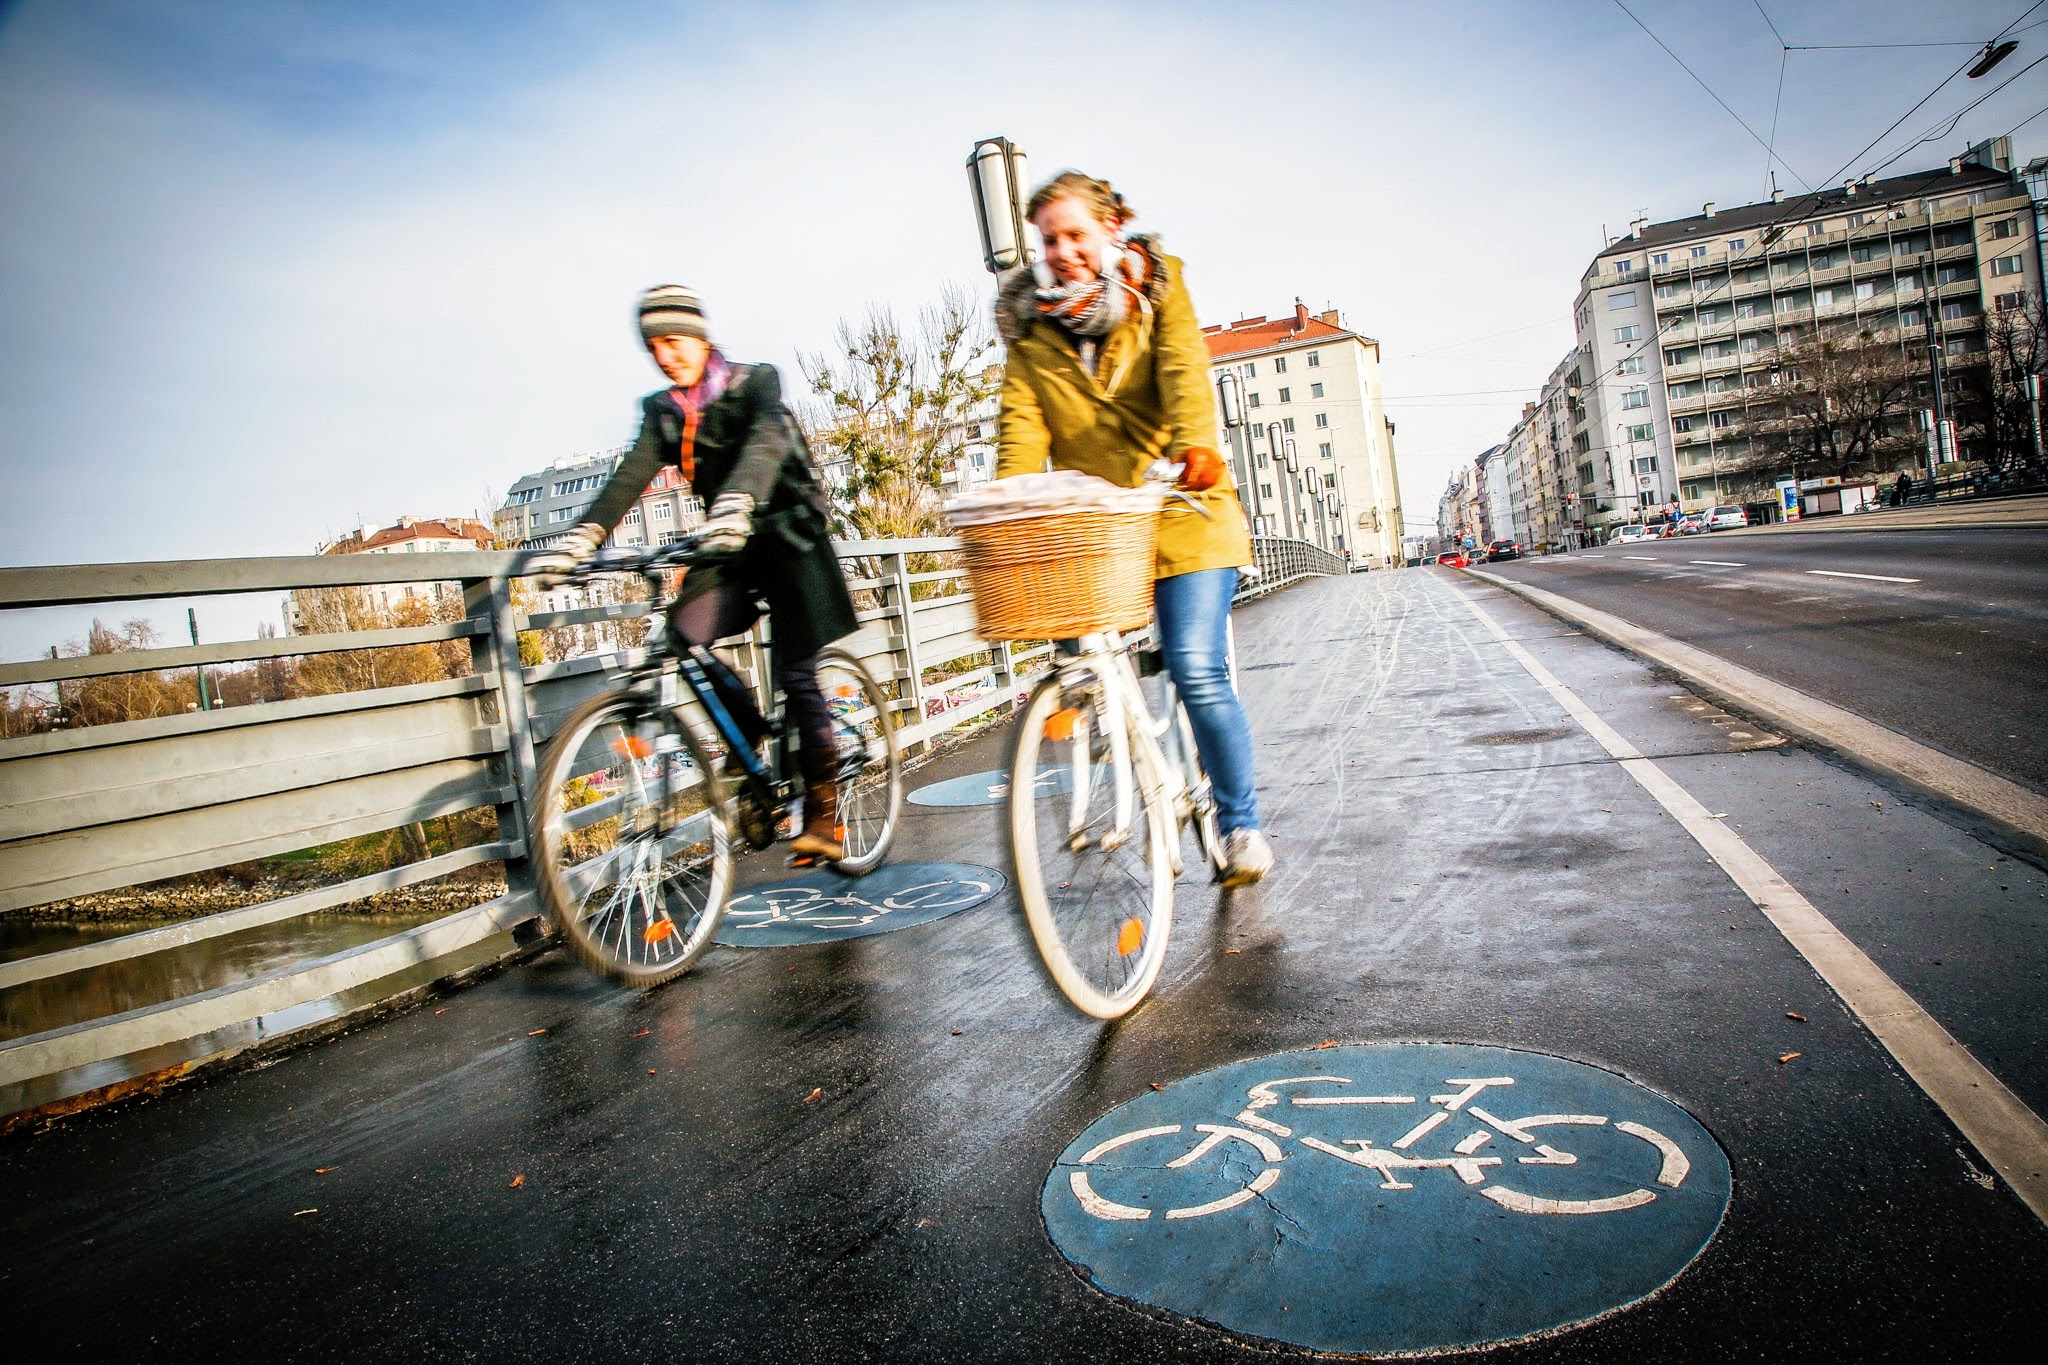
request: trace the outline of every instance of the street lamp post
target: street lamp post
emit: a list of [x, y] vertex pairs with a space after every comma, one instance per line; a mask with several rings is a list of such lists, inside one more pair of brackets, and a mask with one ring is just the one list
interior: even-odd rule
[[1248, 500], [1252, 526], [1255, 530], [1261, 525], [1263, 510], [1256, 469], [1256, 455], [1252, 448], [1245, 413], [1243, 381], [1235, 370], [1226, 370], [1217, 377], [1219, 401], [1239, 485], [1240, 503]]
[[2038, 471], [2043, 462], [2043, 444], [2041, 414], [2041, 377], [2037, 374], [2029, 374], [2024, 377], [2023, 383], [2029, 406], [2031, 439], [2034, 463]]
[[1035, 260], [1036, 254], [1026, 230], [1025, 206], [1028, 182], [1026, 156], [1022, 149], [1002, 136], [978, 140], [966, 163], [983, 250], [985, 268], [993, 274]]
[[1269, 460], [1279, 492], [1279, 534], [1291, 537], [1296, 533], [1292, 507], [1293, 501], [1287, 445], [1280, 424], [1276, 421], [1267, 425]]

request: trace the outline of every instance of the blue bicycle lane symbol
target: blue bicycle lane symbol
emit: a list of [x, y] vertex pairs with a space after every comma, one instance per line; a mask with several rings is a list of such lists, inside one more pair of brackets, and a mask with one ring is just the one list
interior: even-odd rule
[[887, 932], [935, 920], [982, 903], [1002, 891], [1007, 881], [994, 869], [972, 864], [907, 863], [887, 865], [857, 880], [826, 870], [748, 891], [732, 897], [716, 940], [729, 946], [785, 946]]

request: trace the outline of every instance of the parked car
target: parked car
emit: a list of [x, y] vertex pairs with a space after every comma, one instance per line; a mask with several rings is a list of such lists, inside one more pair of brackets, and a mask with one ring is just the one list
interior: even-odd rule
[[1489, 543], [1485, 557], [1488, 562], [1492, 562], [1519, 558], [1522, 552], [1522, 546], [1511, 539], [1497, 539]]
[[1469, 567], [1471, 562], [1468, 556], [1461, 550], [1454, 549], [1442, 552], [1437, 556], [1436, 563], [1441, 566], [1456, 568], [1464, 568]]
[[1702, 512], [1693, 512], [1685, 515], [1678, 524], [1678, 534], [1683, 535], [1704, 534], [1711, 529], [1707, 523], [1706, 514]]
[[1608, 544], [1628, 544], [1640, 542], [1651, 538], [1652, 534], [1649, 528], [1641, 524], [1632, 523], [1623, 525], [1616, 529], [1610, 538]]
[[1710, 530], [1736, 529], [1745, 528], [1749, 524], [1747, 514], [1740, 505], [1718, 505], [1710, 508], [1706, 518]]

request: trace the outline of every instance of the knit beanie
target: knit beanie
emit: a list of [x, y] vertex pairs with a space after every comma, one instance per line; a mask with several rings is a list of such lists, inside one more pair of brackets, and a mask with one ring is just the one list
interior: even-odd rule
[[699, 299], [694, 291], [684, 286], [671, 284], [652, 287], [643, 293], [638, 303], [638, 325], [644, 342], [663, 336], [690, 336], [709, 341], [708, 330]]

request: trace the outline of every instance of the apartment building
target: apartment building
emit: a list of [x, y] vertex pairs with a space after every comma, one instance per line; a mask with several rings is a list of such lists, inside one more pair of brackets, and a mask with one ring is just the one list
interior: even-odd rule
[[[577, 524], [627, 450], [624, 446], [591, 457], [576, 456], [515, 480], [494, 518], [501, 545], [526, 549], [552, 547]], [[670, 543], [703, 520], [703, 506], [689, 491], [676, 467], [663, 468], [621, 519], [608, 543], [618, 547]]]
[[[388, 527], [363, 526], [317, 547], [317, 554], [415, 555], [490, 549], [494, 529], [477, 519], [461, 517], [419, 518], [404, 515]], [[411, 603], [435, 604], [460, 599], [457, 584], [425, 577], [415, 582], [368, 585], [360, 589], [363, 601], [378, 612], [393, 613]], [[283, 608], [287, 629], [294, 634], [305, 633], [305, 600], [296, 592], [285, 599]]]
[[[1336, 309], [1312, 314], [1298, 298], [1292, 313], [1278, 318], [1256, 317], [1203, 328], [1215, 375], [1234, 370], [1244, 382], [1249, 450], [1231, 451], [1247, 516], [1259, 533], [1311, 540], [1380, 568], [1401, 563], [1401, 500], [1394, 458], [1394, 425], [1386, 416], [1379, 373], [1380, 343], [1346, 327]], [[1296, 468], [1276, 467], [1269, 456], [1269, 427], [1296, 442]]]
[[[1639, 220], [1595, 257], [1580, 284], [1575, 306], [1584, 442], [1574, 444], [1586, 528], [1637, 519], [1676, 500], [1689, 510], [1721, 502], [1763, 502], [1776, 478], [1824, 472], [1793, 430], [1789, 414], [1812, 398], [1815, 377], [1800, 368], [1817, 344], [1852, 345], [1915, 367], [1913, 408], [1930, 407], [1938, 383], [1953, 425], [1939, 454], [1964, 460], [1986, 456], [1991, 439], [1986, 314], [2018, 307], [2042, 286], [2034, 207], [2013, 168], [2008, 138], [1977, 145], [1944, 167], [1722, 209], [1709, 201], [1696, 216], [1665, 222]], [[1927, 466], [1929, 449], [1904, 411], [1888, 422], [1870, 473]]]

